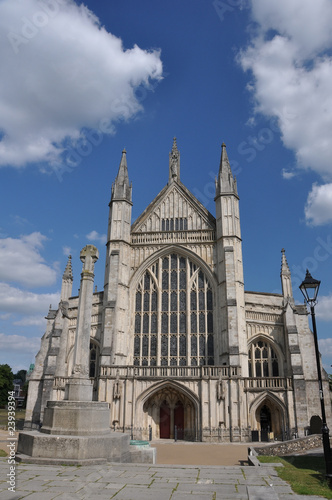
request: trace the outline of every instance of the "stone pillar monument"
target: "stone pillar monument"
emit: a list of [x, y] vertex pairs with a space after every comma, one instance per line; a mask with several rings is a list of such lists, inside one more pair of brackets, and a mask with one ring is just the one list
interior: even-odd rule
[[80, 256], [83, 266], [79, 296], [78, 317], [74, 350], [74, 360], [72, 374], [65, 389], [65, 399], [61, 401], [48, 401], [44, 413], [43, 425], [40, 431], [22, 432], [19, 435], [17, 460], [31, 463], [92, 464], [108, 461], [121, 462], [142, 461], [155, 463], [155, 449], [143, 450], [133, 450], [129, 443], [130, 439], [129, 435], [110, 431], [110, 411], [108, 402], [92, 401], [93, 386], [92, 381], [89, 377], [89, 352], [94, 272], [94, 265], [98, 258], [98, 250], [92, 245], [87, 245], [81, 252]]
[[99, 254], [97, 248], [92, 245], [88, 245], [81, 250], [80, 258], [83, 263], [79, 296], [78, 315], [74, 351], [74, 358], [72, 375], [70, 380], [66, 387], [65, 394], [65, 400], [76, 401], [92, 401], [92, 395], [93, 389], [92, 382], [89, 378], [89, 354], [91, 323], [92, 303], [94, 279], [94, 263], [98, 260]]

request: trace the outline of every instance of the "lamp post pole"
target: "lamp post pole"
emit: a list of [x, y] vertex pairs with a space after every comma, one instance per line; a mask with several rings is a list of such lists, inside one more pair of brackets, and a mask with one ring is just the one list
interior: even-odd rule
[[322, 423], [322, 435], [324, 455], [326, 470], [326, 477], [331, 483], [332, 479], [332, 461], [328, 425], [327, 427], [326, 418], [324, 396], [322, 379], [320, 357], [318, 345], [318, 341], [314, 306], [317, 302], [317, 296], [320, 284], [320, 281], [313, 279], [308, 270], [307, 271], [305, 279], [300, 286], [300, 289], [304, 296], [306, 302], [310, 307], [312, 322], [314, 341], [315, 351], [319, 389], [319, 394], [321, 407]]
[[331, 482], [332, 478], [332, 464], [330, 442], [329, 433], [329, 429], [326, 422], [326, 418], [324, 396], [322, 380], [320, 358], [318, 344], [316, 323], [314, 306], [310, 304], [310, 309], [312, 321], [314, 339], [316, 360], [317, 368], [318, 381], [319, 385], [319, 392], [321, 408], [322, 420], [322, 434], [324, 454], [326, 469], [326, 476]]

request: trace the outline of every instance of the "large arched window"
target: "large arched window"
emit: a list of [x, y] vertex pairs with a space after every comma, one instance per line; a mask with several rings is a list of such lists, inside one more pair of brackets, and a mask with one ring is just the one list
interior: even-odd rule
[[250, 345], [248, 354], [249, 370], [249, 377], [279, 377], [279, 364], [277, 355], [270, 343], [264, 340], [260, 340]]
[[175, 254], [171, 254], [157, 260], [145, 273], [138, 284], [135, 296], [135, 326], [134, 349], [134, 364], [145, 366], [163, 366], [214, 365], [213, 328], [213, 297], [211, 285], [202, 270], [188, 258]]

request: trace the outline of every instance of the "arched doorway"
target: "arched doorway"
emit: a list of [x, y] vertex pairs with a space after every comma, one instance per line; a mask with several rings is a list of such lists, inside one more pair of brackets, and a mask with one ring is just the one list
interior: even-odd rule
[[192, 441], [197, 439], [197, 424], [196, 422], [197, 416], [194, 403], [189, 397], [178, 389], [170, 385], [166, 385], [150, 396], [145, 402], [143, 406], [144, 415], [143, 420], [146, 424], [151, 426], [153, 438], [187, 440]]
[[288, 424], [287, 411], [282, 401], [274, 395], [270, 393], [261, 396], [251, 403], [249, 410], [249, 420], [252, 431], [252, 440], [268, 441], [270, 439], [283, 440], [285, 430]]
[[322, 420], [320, 416], [316, 415], [315, 415], [311, 417], [310, 422], [310, 434], [321, 434], [322, 430]]

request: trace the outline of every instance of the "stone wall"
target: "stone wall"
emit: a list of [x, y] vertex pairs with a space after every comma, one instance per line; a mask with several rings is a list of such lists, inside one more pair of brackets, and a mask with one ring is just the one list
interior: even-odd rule
[[306, 450], [322, 447], [322, 436], [318, 434], [314, 434], [303, 438], [299, 438], [292, 440], [276, 443], [262, 447], [253, 447], [254, 451], [259, 455], [279, 456], [283, 456], [287, 455], [300, 453]]

